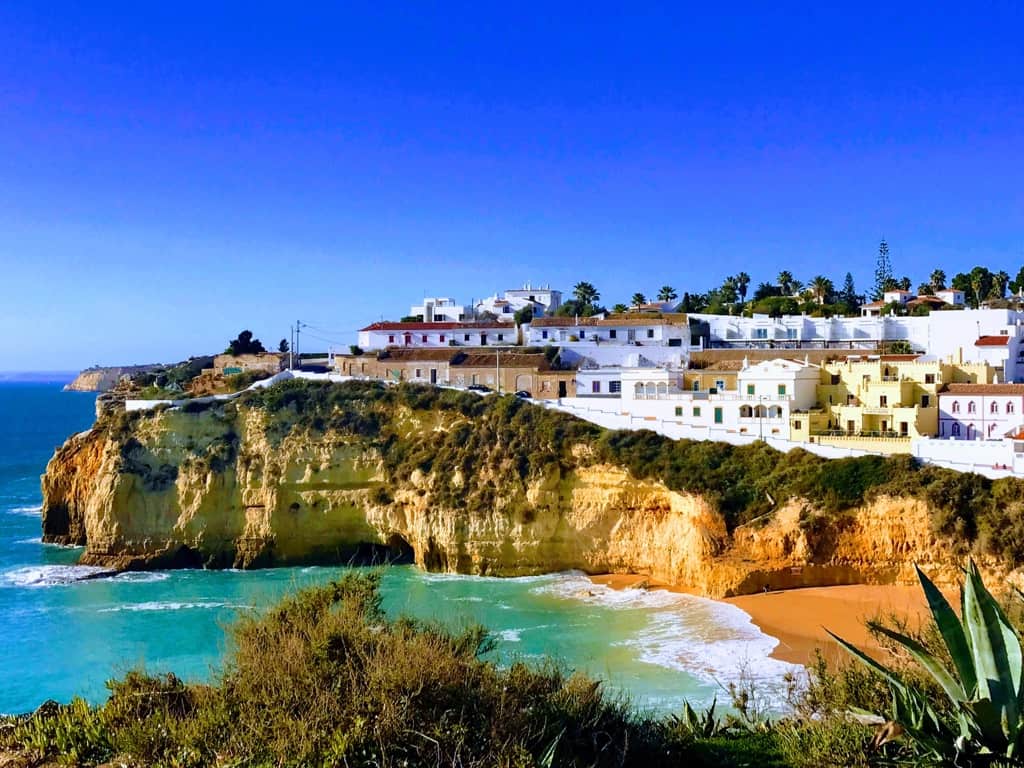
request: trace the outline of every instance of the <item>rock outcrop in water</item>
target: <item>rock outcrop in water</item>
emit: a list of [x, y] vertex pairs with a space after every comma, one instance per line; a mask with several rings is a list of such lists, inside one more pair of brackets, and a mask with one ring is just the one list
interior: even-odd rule
[[363, 562], [375, 559], [410, 560], [429, 570], [509, 576], [578, 568], [589, 573], [634, 572], [717, 597], [792, 586], [910, 582], [916, 562], [941, 582], [955, 582], [960, 559], [956, 548], [933, 532], [928, 505], [924, 500], [882, 494], [831, 515], [818, 515], [813, 503], [794, 496], [744, 525], [729, 520], [713, 495], [674, 490], [655, 478], [642, 479], [602, 448], [602, 429], [516, 400], [410, 387], [388, 389], [374, 384], [317, 385], [295, 382], [234, 401], [141, 413], [107, 412], [90, 431], [73, 437], [52, 457], [43, 480], [43, 540], [85, 546], [82, 563], [122, 569], [177, 567], [257, 567], [303, 563]]

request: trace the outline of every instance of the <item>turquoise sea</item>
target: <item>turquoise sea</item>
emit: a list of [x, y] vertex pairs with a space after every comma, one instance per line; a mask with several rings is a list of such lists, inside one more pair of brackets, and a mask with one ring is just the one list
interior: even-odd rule
[[[223, 628], [239, 611], [258, 610], [289, 590], [335, 578], [343, 568], [292, 568], [257, 571], [182, 571], [135, 573], [82, 581], [92, 570], [75, 565], [80, 550], [40, 544], [40, 477], [53, 450], [71, 433], [90, 428], [94, 412], [94, 395], [62, 392], [59, 383], [0, 383], [0, 713], [28, 712], [50, 697], [64, 702], [77, 694], [98, 702], [105, 696], [104, 680], [141, 664], [151, 671], [172, 671], [187, 679], [208, 679], [225, 649]], [[743, 612], [732, 606], [669, 592], [633, 590], [616, 591], [592, 585], [580, 572], [508, 579], [428, 574], [407, 565], [385, 570], [382, 595], [388, 612], [434, 619], [454, 627], [477, 622], [489, 628], [497, 640], [496, 660], [554, 658], [567, 669], [579, 669], [604, 678], [610, 687], [628, 693], [639, 705], [659, 710], [678, 709], [684, 698], [700, 704], [723, 698], [721, 686], [744, 675], [758, 680], [760, 691], [782, 691], [782, 676], [794, 667], [767, 657], [776, 641], [760, 633]]]

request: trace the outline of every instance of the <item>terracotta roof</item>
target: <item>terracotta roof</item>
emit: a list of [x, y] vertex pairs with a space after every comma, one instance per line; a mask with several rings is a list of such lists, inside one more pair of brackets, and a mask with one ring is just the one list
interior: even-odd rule
[[743, 360], [738, 359], [734, 360], [720, 360], [702, 368], [692, 366], [689, 370], [705, 373], [728, 372], [737, 372], [743, 369]]
[[508, 325], [495, 322], [396, 322], [384, 321], [373, 323], [365, 328], [361, 328], [359, 332], [370, 331], [404, 331], [411, 332], [434, 331], [488, 329], [508, 329]]
[[503, 368], [529, 368], [539, 370], [546, 370], [550, 367], [544, 354], [509, 353], [501, 352], [500, 359], [496, 360], [496, 354], [485, 352], [468, 353], [453, 361], [452, 365], [460, 367], [480, 367], [493, 368], [498, 365]]
[[862, 305], [861, 304], [861, 308], [879, 308], [884, 306], [887, 304], [883, 301], [879, 300]]
[[933, 295], [921, 295], [907, 302], [907, 306], [916, 305], [928, 304], [941, 305], [947, 303], [942, 299]]
[[386, 351], [386, 356], [378, 358], [383, 361], [387, 360], [397, 362], [438, 362], [450, 361], [458, 352], [458, 348], [429, 349], [431, 348], [409, 349], [393, 348]]
[[944, 394], [949, 394], [965, 396], [974, 395], [1024, 395], [1024, 384], [1005, 383], [999, 384], [977, 384], [954, 383], [946, 385]]
[[987, 336], [982, 336], [975, 342], [975, 346], [982, 347], [1007, 346], [1010, 337], [1007, 335], [985, 335]]

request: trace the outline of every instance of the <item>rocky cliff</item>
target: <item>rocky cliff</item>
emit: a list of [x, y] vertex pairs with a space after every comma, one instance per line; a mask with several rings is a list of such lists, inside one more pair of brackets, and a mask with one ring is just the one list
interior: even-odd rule
[[73, 437], [53, 455], [44, 477], [43, 540], [84, 546], [83, 563], [126, 569], [156, 567], [255, 567], [314, 562], [363, 562], [376, 559], [412, 560], [430, 570], [510, 576], [568, 569], [641, 573], [715, 597], [790, 586], [911, 581], [915, 562], [944, 582], [954, 581], [962, 552], [935, 533], [926, 501], [881, 493], [825, 515], [812, 500], [790, 495], [750, 521], [739, 523], [721, 510], [730, 496], [675, 488], [635, 470], [651, 457], [632, 455], [630, 461], [617, 461], [601, 429], [509, 398], [361, 384], [319, 386], [292, 382], [235, 401], [142, 413], [105, 413], [91, 431]]
[[64, 387], [64, 391], [99, 392], [106, 392], [114, 388], [124, 376], [130, 376], [154, 370], [161, 366], [153, 365], [134, 366], [98, 367], [81, 371], [75, 379]]

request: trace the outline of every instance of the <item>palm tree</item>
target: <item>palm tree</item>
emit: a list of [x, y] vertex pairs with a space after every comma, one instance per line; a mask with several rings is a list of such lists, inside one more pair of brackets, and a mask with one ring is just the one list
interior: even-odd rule
[[596, 288], [589, 282], [581, 281], [576, 284], [573, 289], [573, 296], [581, 305], [593, 305], [600, 299], [600, 295]]
[[941, 269], [935, 269], [930, 276], [929, 281], [933, 292], [947, 289], [946, 288], [946, 273]]
[[784, 296], [788, 296], [792, 294], [794, 290], [793, 286], [794, 282], [793, 276], [790, 271], [784, 270], [779, 273], [777, 277], [777, 284], [780, 288]]
[[615, 314], [623, 314], [628, 312], [628, 307], [624, 304], [618, 303], [613, 306], [612, 311]]
[[1002, 299], [1005, 298], [1008, 285], [1010, 281], [1010, 277], [1008, 273], [1001, 270], [993, 276], [993, 293], [996, 294], [996, 298]]
[[662, 302], [667, 302], [674, 301], [678, 295], [675, 290], [675, 289], [667, 285], [662, 286], [658, 294], [658, 300]]
[[637, 292], [631, 298], [631, 302], [632, 306], [638, 309], [642, 305], [647, 303], [647, 299], [643, 293]]
[[822, 275], [817, 275], [810, 281], [810, 286], [815, 298], [820, 305], [823, 305], [828, 297], [833, 291], [833, 284], [831, 280]]
[[790, 283], [791, 293], [790, 295], [799, 295], [803, 292], [804, 288], [804, 284], [802, 281], [791, 279]]
[[739, 294], [741, 302], [745, 301], [745, 297], [747, 293], [747, 288], [750, 282], [750, 276], [745, 272], [741, 271], [735, 278], [737, 290]]

